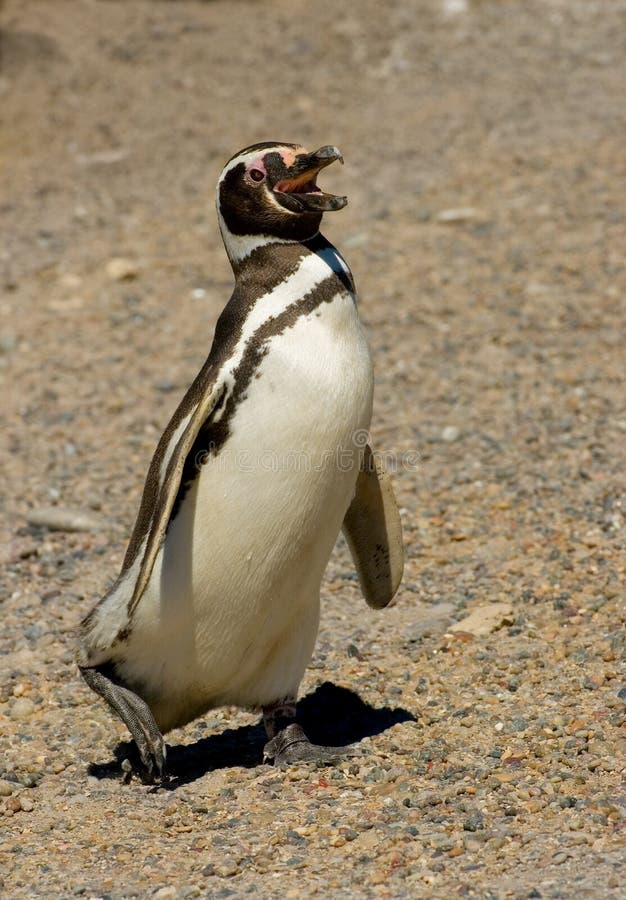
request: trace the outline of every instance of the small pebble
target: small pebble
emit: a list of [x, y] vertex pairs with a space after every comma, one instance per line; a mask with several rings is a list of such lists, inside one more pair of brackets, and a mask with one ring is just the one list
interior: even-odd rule
[[12, 795], [12, 794], [18, 786], [12, 782], [7, 781], [3, 779], [0, 779], [0, 797], [7, 797]]
[[178, 896], [178, 892], [176, 888], [172, 886], [166, 886], [160, 888], [155, 891], [152, 895], [156, 900], [174, 900]]
[[479, 218], [483, 215], [480, 210], [472, 207], [462, 207], [458, 208], [452, 208], [443, 210], [438, 213], [436, 217], [436, 222], [444, 224], [462, 224], [466, 222], [475, 220]]
[[9, 354], [17, 348], [18, 342], [17, 336], [14, 334], [9, 332], [0, 333], [0, 353], [5, 354]]
[[68, 508], [56, 506], [32, 509], [27, 515], [27, 521], [32, 525], [39, 527], [45, 527], [52, 531], [78, 532], [91, 531], [102, 531], [105, 527], [105, 523], [102, 518], [95, 516], [92, 511]]
[[512, 605], [506, 601], [478, 605], [470, 614], [450, 627], [449, 632], [467, 632], [476, 636], [483, 636], [493, 633], [505, 625], [513, 624], [514, 618], [514, 613]]
[[235, 860], [226, 856], [215, 865], [215, 874], [220, 877], [232, 877], [241, 871], [239, 866]]
[[10, 714], [13, 719], [23, 720], [29, 718], [35, 710], [36, 706], [32, 700], [26, 697], [19, 697], [13, 704], [10, 711]]
[[441, 439], [447, 443], [451, 443], [457, 441], [461, 434], [461, 432], [459, 428], [455, 426], [447, 426], [442, 429], [441, 435]]
[[126, 281], [136, 279], [139, 273], [139, 269], [136, 263], [127, 258], [121, 257], [114, 257], [107, 262], [106, 271], [109, 278], [114, 281]]
[[475, 832], [484, 828], [484, 822], [482, 814], [480, 812], [476, 812], [466, 818], [463, 823], [463, 830], [470, 832]]

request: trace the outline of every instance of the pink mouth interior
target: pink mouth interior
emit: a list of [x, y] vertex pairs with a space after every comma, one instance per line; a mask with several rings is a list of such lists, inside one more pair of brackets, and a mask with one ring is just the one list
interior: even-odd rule
[[299, 181], [299, 179], [286, 179], [276, 184], [273, 190], [283, 193], [294, 193], [298, 194], [321, 193], [316, 183], [316, 178], [317, 172], [305, 181]]

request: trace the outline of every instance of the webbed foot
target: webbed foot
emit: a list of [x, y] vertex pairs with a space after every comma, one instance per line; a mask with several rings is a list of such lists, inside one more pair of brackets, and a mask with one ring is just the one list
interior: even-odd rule
[[288, 725], [280, 731], [265, 745], [263, 753], [264, 762], [272, 763], [276, 766], [281, 766], [306, 762], [310, 762], [332, 764], [347, 756], [356, 755], [355, 751], [346, 748], [322, 746], [311, 743], [301, 726], [295, 722]]

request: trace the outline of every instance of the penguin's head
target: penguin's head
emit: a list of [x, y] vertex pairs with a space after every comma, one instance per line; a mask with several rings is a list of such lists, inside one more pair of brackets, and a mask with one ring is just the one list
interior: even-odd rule
[[222, 172], [217, 185], [217, 205], [220, 228], [231, 261], [239, 261], [256, 246], [273, 241], [302, 241], [310, 239], [317, 233], [324, 212], [344, 208], [348, 198], [323, 192], [316, 184], [317, 173], [336, 160], [344, 161], [340, 151], [334, 146], [324, 146], [312, 153], [297, 144], [266, 142], [247, 147], [231, 158]]

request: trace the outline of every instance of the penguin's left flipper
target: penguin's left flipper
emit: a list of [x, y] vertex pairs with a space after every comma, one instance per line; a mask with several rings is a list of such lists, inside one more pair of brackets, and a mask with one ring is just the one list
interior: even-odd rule
[[365, 448], [363, 461], [356, 483], [355, 494], [344, 519], [342, 528], [354, 561], [363, 594], [369, 606], [376, 609], [383, 609], [392, 601], [401, 581], [404, 563], [401, 520], [390, 479], [380, 459], [376, 458], [368, 444]]
[[141, 774], [143, 780], [149, 783], [162, 780], [165, 773], [166, 745], [149, 707], [141, 698], [127, 688], [114, 682], [98, 667], [80, 666], [80, 673], [88, 685], [103, 698], [116, 715], [124, 722], [135, 741], [144, 770]]

